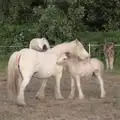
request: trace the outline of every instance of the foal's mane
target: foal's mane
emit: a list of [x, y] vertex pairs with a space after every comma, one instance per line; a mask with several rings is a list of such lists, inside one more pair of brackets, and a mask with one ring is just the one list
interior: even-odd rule
[[65, 53], [65, 55], [69, 58], [67, 59], [71, 60], [79, 62], [83, 60], [81, 60], [76, 56], [68, 52]]

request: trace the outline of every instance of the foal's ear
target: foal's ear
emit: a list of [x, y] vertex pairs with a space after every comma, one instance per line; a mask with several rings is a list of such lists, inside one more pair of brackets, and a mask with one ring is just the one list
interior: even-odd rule
[[68, 52], [66, 52], [65, 55], [69, 58], [71, 58], [71, 54]]
[[114, 44], [117, 44], [116, 40], [112, 40], [113, 45]]

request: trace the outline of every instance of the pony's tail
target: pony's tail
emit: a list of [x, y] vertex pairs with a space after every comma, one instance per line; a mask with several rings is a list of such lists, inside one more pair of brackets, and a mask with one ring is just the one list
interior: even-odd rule
[[8, 72], [7, 81], [7, 85], [8, 95], [11, 100], [13, 100], [16, 95], [17, 95], [18, 91], [18, 81], [17, 81], [19, 73], [18, 75], [18, 63], [17, 59], [19, 55], [20, 57], [20, 53], [18, 52], [14, 52], [10, 57], [8, 63]]

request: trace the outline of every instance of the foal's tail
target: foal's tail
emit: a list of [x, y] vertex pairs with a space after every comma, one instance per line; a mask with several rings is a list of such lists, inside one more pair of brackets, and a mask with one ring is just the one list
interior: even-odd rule
[[8, 94], [11, 100], [15, 98], [13, 97], [16, 96], [18, 92], [18, 81], [17, 81], [19, 73], [18, 75], [18, 61], [19, 63], [18, 58], [20, 59], [20, 53], [18, 52], [14, 52], [10, 57], [8, 63], [8, 71], [7, 82], [7, 86]]

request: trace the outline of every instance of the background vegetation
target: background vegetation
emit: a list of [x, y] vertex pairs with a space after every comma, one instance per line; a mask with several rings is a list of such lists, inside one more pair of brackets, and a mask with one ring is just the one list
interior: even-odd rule
[[[102, 44], [109, 41], [116, 41], [116, 43], [120, 43], [120, 30], [119, 32], [120, 26], [120, 1], [118, 0], [108, 0], [110, 1], [104, 0], [0, 0], [0, 46], [2, 46], [0, 49], [0, 54], [1, 54], [0, 58], [4, 58], [4, 56], [8, 55], [12, 52], [16, 50], [18, 50], [24, 47], [28, 47], [29, 42], [32, 38], [39, 37], [46, 37], [49, 41], [51, 45], [54, 45], [62, 42], [69, 41], [73, 40], [73, 39], [77, 38], [85, 44], [91, 43]], [[116, 48], [116, 56], [120, 56], [119, 55], [119, 51], [120, 52], [119, 48]], [[100, 50], [100, 46], [99, 48], [95, 48], [92, 55], [95, 56], [94, 52], [98, 49]], [[5, 46], [20, 46], [15, 48], [7, 47]], [[98, 56], [102, 55], [100, 54], [102, 53], [98, 52]], [[118, 57], [116, 61], [120, 61]]]

